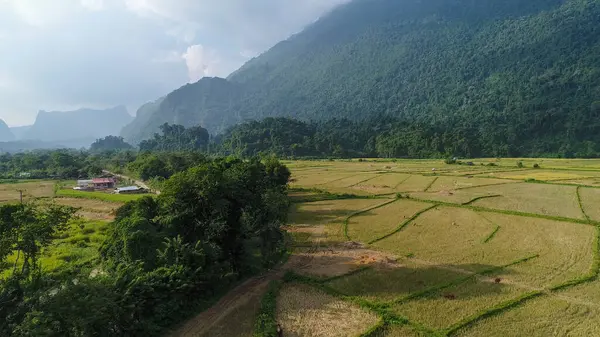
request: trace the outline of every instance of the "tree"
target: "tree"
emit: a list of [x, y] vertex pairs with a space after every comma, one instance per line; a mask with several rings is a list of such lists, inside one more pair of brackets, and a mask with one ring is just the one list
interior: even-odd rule
[[96, 152], [101, 151], [105, 151], [126, 150], [133, 149], [133, 146], [127, 143], [122, 137], [112, 136], [107, 136], [97, 140], [90, 145], [90, 150]]
[[24, 276], [29, 277], [40, 271], [41, 267], [38, 262], [41, 250], [49, 245], [56, 234], [66, 230], [76, 210], [71, 207], [52, 204], [42, 205], [32, 204], [6, 205], [0, 206], [0, 261], [5, 261], [8, 256], [14, 252], [18, 253], [13, 268], [13, 274], [18, 273]]

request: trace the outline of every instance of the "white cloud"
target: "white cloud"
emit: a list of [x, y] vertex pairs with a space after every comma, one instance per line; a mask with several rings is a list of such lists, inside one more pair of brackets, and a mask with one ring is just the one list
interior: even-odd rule
[[104, 8], [104, 4], [103, 0], [81, 0], [81, 5], [86, 8], [90, 10], [95, 11], [101, 10]]
[[138, 105], [166, 94], [189, 81], [195, 81], [204, 76], [226, 76], [241, 66], [245, 61], [298, 31], [337, 4], [347, 0], [56, 0], [0, 0], [0, 117], [10, 124], [25, 124], [33, 121], [38, 110], [49, 110], [88, 106], [99, 107], [123, 104], [130, 106]]
[[206, 76], [212, 76], [216, 74], [219, 61], [218, 57], [214, 51], [207, 50], [201, 45], [191, 45], [182, 56], [186, 63], [190, 82], [195, 82]]

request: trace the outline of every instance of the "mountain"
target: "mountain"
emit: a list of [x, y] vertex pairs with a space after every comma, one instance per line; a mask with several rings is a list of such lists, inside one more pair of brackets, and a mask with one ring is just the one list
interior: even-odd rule
[[164, 122], [177, 123], [187, 126], [200, 124], [214, 134], [240, 121], [273, 116], [293, 117], [303, 120], [327, 120], [333, 118], [360, 120], [377, 115], [392, 116], [410, 123], [430, 125], [454, 131], [457, 143], [467, 135], [506, 152], [553, 152], [573, 146], [600, 143], [600, 0], [355, 0], [337, 8], [302, 31], [248, 62], [226, 79], [206, 78], [176, 90], [165, 97], [156, 110], [133, 130], [122, 134], [127, 138], [144, 138], [139, 131], [151, 132]]
[[4, 142], [13, 141], [15, 138], [14, 134], [12, 133], [10, 128], [7, 125], [1, 118], [0, 120], [0, 142]]
[[123, 105], [104, 110], [82, 109], [74, 111], [63, 112], [57, 111], [50, 112], [44, 111], [39, 112], [34, 124], [25, 132], [22, 139], [33, 140], [38, 140], [46, 142], [58, 142], [77, 147], [84, 146], [88, 146], [97, 139], [110, 135], [118, 135], [124, 125], [131, 122], [132, 118]]
[[[151, 119], [154, 113], [159, 109], [160, 105], [164, 99], [164, 96], [155, 101], [147, 103], [143, 105], [137, 110], [135, 118], [128, 124], [123, 127], [120, 134], [125, 135], [131, 135], [135, 134], [137, 136], [129, 139], [134, 143], [140, 142], [138, 140], [151, 138], [158, 129], [157, 128], [147, 127], [148, 124], [152, 122]], [[157, 117], [156, 122], [158, 123], [159, 121]]]
[[26, 125], [28, 126], [10, 127], [10, 131], [12, 132], [15, 137], [15, 140], [23, 140], [26, 135], [28, 131], [31, 127], [31, 125]]

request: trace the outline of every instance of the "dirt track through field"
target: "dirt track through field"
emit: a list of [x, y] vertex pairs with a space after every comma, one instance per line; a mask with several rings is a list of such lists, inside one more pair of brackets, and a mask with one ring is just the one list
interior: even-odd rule
[[[216, 326], [232, 312], [251, 301], [260, 301], [262, 297], [266, 292], [271, 281], [281, 279], [288, 270], [293, 269], [302, 268], [310, 263], [310, 255], [305, 255], [297, 258], [290, 258], [287, 263], [272, 270], [260, 276], [253, 277], [239, 285], [229, 292], [210, 308], [189, 320], [176, 330], [169, 335], [172, 337], [197, 337], [205, 335], [214, 327]], [[309, 250], [314, 251], [319, 248], [324, 230], [324, 226], [316, 226], [318, 227], [313, 234], [316, 238], [313, 247]]]

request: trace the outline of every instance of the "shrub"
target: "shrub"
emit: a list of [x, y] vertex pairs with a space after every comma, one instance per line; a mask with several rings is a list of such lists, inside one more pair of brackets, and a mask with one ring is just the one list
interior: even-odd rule
[[536, 163], [533, 165], [533, 168], [538, 169], [540, 168], [540, 165]]
[[443, 161], [447, 164], [455, 164], [457, 163], [457, 159], [455, 158], [454, 158], [451, 157], [447, 158]]
[[487, 166], [497, 166], [497, 164], [495, 163], [488, 163]]
[[519, 168], [523, 168], [524, 166], [523, 162], [519, 161], [517, 163], [517, 167]]

